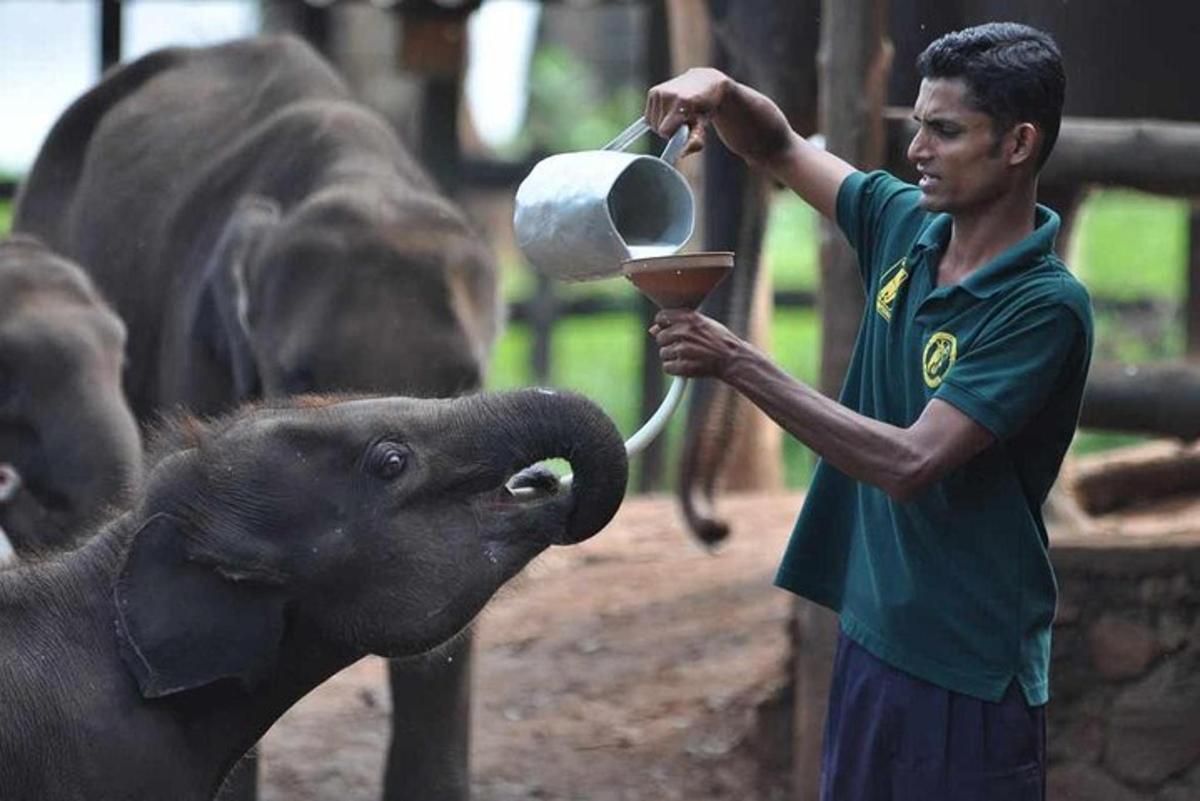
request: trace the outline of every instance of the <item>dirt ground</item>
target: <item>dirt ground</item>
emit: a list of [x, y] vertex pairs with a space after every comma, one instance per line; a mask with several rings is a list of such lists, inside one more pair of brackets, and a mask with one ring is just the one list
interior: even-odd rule
[[[720, 509], [734, 524], [730, 543], [716, 554], [706, 553], [685, 537], [673, 501], [667, 497], [631, 498], [606, 530], [586, 544], [547, 552], [489, 606], [477, 625], [479, 647], [474, 686], [473, 784], [475, 801], [553, 799], [597, 801], [757, 799], [771, 794], [756, 779], [754, 711], [782, 682], [790, 599], [770, 583], [800, 502], [799, 494], [727, 496]], [[324, 684], [281, 719], [266, 737], [263, 750], [263, 801], [378, 801], [389, 710], [384, 662], [373, 658], [358, 663]]]

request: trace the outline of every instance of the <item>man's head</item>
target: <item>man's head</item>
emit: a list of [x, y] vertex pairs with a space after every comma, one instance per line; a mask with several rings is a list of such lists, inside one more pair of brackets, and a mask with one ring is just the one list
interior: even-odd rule
[[[923, 79], [915, 111], [920, 128], [909, 149], [909, 157], [921, 172], [926, 208], [953, 211], [961, 205], [987, 199], [987, 194], [1002, 192], [1009, 181], [1033, 178], [1050, 154], [1059, 131], [1066, 81], [1061, 56], [1052, 38], [1046, 33], [1016, 23], [989, 23], [944, 35], [928, 46], [916, 62]], [[962, 178], [963, 167], [967, 173], [964, 186], [951, 186]]]

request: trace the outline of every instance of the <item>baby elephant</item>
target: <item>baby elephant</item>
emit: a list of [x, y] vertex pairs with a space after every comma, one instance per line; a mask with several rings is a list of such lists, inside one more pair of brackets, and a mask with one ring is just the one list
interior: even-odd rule
[[[450, 400], [302, 398], [288, 405], [253, 407], [213, 421], [178, 420], [156, 438], [142, 495], [131, 508], [73, 553], [0, 572], [0, 795], [12, 801], [162, 799], [211, 800], [232, 765], [292, 703], [334, 673], [368, 653], [397, 657], [427, 652], [460, 632], [504, 582], [549, 545], [579, 542], [605, 527], [623, 498], [628, 470], [623, 443], [612, 422], [593, 404], [577, 396], [539, 389]], [[575, 472], [571, 489], [510, 492], [505, 486], [521, 468], [554, 456], [569, 459]]]
[[126, 329], [115, 313], [108, 308], [86, 274], [75, 264], [52, 253], [35, 238], [20, 236], [0, 241], [0, 530], [19, 556], [51, 551], [67, 546], [71, 538], [86, 530], [110, 505], [125, 503], [142, 475], [141, 437], [121, 387]]

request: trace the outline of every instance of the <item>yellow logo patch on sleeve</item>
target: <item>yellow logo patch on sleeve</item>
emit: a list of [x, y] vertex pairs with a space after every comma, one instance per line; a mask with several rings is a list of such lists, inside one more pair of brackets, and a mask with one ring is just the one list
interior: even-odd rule
[[909, 276], [906, 258], [902, 258], [880, 278], [881, 284], [875, 300], [875, 309], [886, 321], [890, 322], [893, 309], [899, 290]]
[[940, 331], [933, 334], [928, 341], [924, 349], [922, 358], [923, 376], [926, 385], [931, 388], [936, 388], [941, 384], [956, 360], [957, 354], [957, 341], [954, 335], [945, 331]]

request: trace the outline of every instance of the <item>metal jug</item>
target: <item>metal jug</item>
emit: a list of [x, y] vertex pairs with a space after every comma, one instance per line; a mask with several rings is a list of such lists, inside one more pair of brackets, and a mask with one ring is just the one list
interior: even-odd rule
[[569, 282], [617, 276], [623, 262], [633, 258], [674, 254], [689, 240], [694, 228], [694, 198], [685, 178], [673, 167], [687, 142], [688, 126], [681, 126], [671, 138], [660, 157], [620, 152], [650, 128], [641, 118], [601, 150], [553, 155], [540, 161], [520, 185], [516, 195], [514, 226], [518, 246], [533, 266], [547, 276]]

